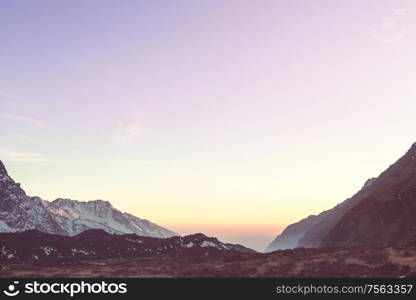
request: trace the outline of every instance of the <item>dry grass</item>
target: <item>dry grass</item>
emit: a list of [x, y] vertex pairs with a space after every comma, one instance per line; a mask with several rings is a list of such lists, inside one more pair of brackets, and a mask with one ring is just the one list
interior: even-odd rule
[[267, 254], [244, 254], [226, 253], [188, 256], [179, 254], [143, 258], [88, 261], [74, 265], [62, 265], [48, 266], [21, 264], [8, 264], [6, 268], [0, 271], [0, 277], [75, 277], [79, 278], [100, 277], [219, 277], [392, 277], [409, 276], [416, 271], [416, 247], [397, 247], [375, 248], [366, 247], [362, 248], [340, 249], [299, 249], [287, 251], [279, 251]]

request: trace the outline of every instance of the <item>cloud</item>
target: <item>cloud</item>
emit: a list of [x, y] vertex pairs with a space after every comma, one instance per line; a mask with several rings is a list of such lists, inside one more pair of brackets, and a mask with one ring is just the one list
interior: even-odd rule
[[22, 115], [13, 114], [7, 113], [0, 113], [0, 119], [8, 120], [11, 121], [19, 123], [24, 123], [30, 125], [32, 125], [38, 127], [44, 127], [45, 125], [46, 124], [42, 121], [28, 116]]
[[59, 162], [59, 160], [48, 158], [40, 154], [34, 153], [5, 150], [0, 149], [0, 159], [5, 160], [3, 161], [18, 162]]
[[136, 124], [127, 124], [129, 125], [124, 124], [120, 124], [113, 132], [110, 137], [111, 140], [115, 143], [128, 143], [132, 141], [142, 132], [142, 128], [140, 125]]

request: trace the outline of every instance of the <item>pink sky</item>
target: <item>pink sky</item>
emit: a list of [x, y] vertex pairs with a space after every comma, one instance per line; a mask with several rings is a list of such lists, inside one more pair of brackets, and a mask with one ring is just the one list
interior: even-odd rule
[[65, 197], [81, 200], [106, 199], [118, 208], [184, 233], [205, 232], [223, 239], [261, 249], [285, 226], [306, 216], [329, 208], [355, 193], [369, 177], [375, 176], [405, 152], [416, 139], [413, 133], [416, 89], [414, 82], [416, 75], [415, 1], [305, 1], [75, 1], [5, 1], [0, 2], [0, 34], [3, 46], [0, 52], [0, 158], [29, 194], [51, 199]]

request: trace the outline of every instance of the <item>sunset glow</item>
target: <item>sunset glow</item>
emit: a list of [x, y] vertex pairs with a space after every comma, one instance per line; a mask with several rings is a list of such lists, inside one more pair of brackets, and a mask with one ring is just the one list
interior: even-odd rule
[[109, 201], [118, 209], [152, 221], [182, 234], [201, 232], [221, 239], [261, 250], [287, 225], [307, 216], [330, 208], [357, 192], [368, 178], [376, 176], [408, 149], [415, 140], [413, 119], [416, 108], [416, 1], [351, 1], [241, 1], [20, 1], [2, 0], [0, 6], [0, 158], [28, 194], [46, 199], [67, 198], [82, 200], [104, 199]]

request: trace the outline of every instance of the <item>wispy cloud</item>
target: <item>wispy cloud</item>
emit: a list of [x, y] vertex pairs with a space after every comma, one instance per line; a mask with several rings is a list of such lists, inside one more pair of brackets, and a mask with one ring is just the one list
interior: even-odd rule
[[132, 141], [142, 132], [142, 128], [143, 127], [138, 124], [121, 124], [117, 126], [117, 127], [112, 133], [110, 137], [111, 141], [115, 143], [127, 143]]
[[34, 126], [39, 127], [44, 127], [46, 124], [42, 121], [25, 115], [21, 115], [8, 113], [0, 113], [0, 119], [7, 120], [19, 123], [23, 123]]
[[23, 152], [14, 151], [2, 149], [0, 149], [0, 159], [5, 161], [16, 162], [59, 162], [59, 160], [49, 158], [37, 153]]

